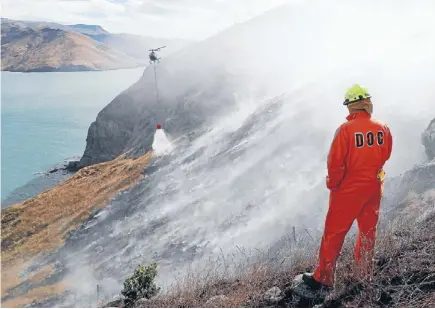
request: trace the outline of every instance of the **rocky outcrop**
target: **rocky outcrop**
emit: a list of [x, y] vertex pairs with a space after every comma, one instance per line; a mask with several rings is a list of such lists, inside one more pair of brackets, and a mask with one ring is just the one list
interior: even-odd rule
[[[282, 81], [276, 78], [275, 68], [281, 64], [279, 57], [262, 60], [269, 52], [267, 45], [259, 47], [259, 42], [275, 44], [271, 37], [288, 36], [288, 16], [295, 14], [290, 6], [276, 12], [233, 27], [205, 41], [193, 44], [163, 59], [156, 67], [159, 93], [159, 99], [157, 103], [153, 67], [148, 67], [139, 81], [112, 101], [109, 105], [100, 112], [96, 120], [89, 129], [86, 149], [81, 162], [83, 166], [112, 159], [125, 152], [135, 155], [142, 153], [150, 149], [156, 123], [162, 123], [165, 131], [171, 139], [182, 137], [188, 139], [194, 138], [203, 125], [223, 112], [228, 112], [238, 100], [249, 99], [263, 95], [266, 88], [274, 80], [274, 86]], [[292, 58], [287, 65], [291, 68], [297, 61]], [[293, 82], [287, 78], [284, 89]], [[286, 45], [279, 52], [286, 55]], [[208, 127], [213, 127], [211, 122]], [[274, 26], [270, 27], [271, 22]]]
[[[135, 155], [143, 154], [151, 149], [156, 123], [162, 123], [166, 133], [174, 140], [197, 128], [226, 108], [232, 107], [236, 103], [233, 93], [236, 86], [236, 79], [230, 74], [224, 74], [224, 66], [219, 67], [220, 74], [216, 74], [216, 69], [212, 76], [208, 76], [206, 68], [195, 73], [187, 71], [179, 72], [172, 61], [160, 65], [156, 67], [159, 86], [159, 100], [157, 104], [154, 80], [154, 72], [152, 67], [148, 67], [139, 81], [116, 98], [98, 114], [96, 121], [92, 123], [88, 131], [86, 148], [83, 156], [80, 161], [80, 166], [85, 166], [113, 159], [122, 154]], [[190, 76], [187, 81], [185, 75]]]
[[266, 304], [269, 305], [269, 306], [278, 304], [279, 302], [283, 300], [284, 296], [284, 295], [279, 287], [273, 287], [266, 292], [263, 297]]
[[141, 113], [139, 104], [135, 104], [131, 96], [124, 94], [119, 96], [108, 106], [99, 113], [96, 121], [92, 123], [88, 131], [88, 135], [86, 140], [87, 144], [85, 152], [80, 161], [80, 166], [85, 166], [96, 163], [107, 161], [113, 159], [126, 150], [126, 146], [134, 130], [135, 126], [138, 121], [138, 117]]
[[434, 160], [435, 156], [435, 118], [434, 118], [429, 125], [425, 131], [422, 135], [422, 142], [425, 147], [426, 153], [429, 160]]
[[65, 170], [69, 172], [76, 172], [80, 169], [79, 162], [80, 161], [69, 161], [67, 165], [65, 166], [64, 170]]
[[423, 216], [432, 209], [435, 201], [435, 162], [431, 162], [414, 166], [411, 170], [407, 171], [404, 175], [393, 180], [396, 184], [386, 187], [383, 202], [383, 208], [388, 219], [389, 218], [394, 218], [400, 215], [401, 216], [409, 215], [414, 216]]
[[398, 213], [409, 213], [411, 209], [422, 214], [433, 204], [433, 200], [435, 196], [435, 163], [433, 155], [435, 148], [435, 119], [433, 119], [426, 130], [422, 135], [422, 142], [425, 147], [428, 158], [433, 161], [416, 165], [411, 169], [405, 172], [403, 175], [387, 180], [384, 192], [384, 207], [389, 217], [396, 217]]

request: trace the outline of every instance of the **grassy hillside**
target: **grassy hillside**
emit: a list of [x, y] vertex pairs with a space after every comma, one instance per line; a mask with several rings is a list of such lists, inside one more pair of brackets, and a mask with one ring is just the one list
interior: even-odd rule
[[134, 67], [138, 66], [139, 62], [133, 58], [123, 53], [113, 49], [82, 34], [58, 29], [47, 28], [37, 29], [24, 26], [11, 22], [6, 23], [2, 23], [2, 43], [1, 47], [2, 55], [2, 70], [9, 71], [31, 72], [34, 71], [72, 71], [95, 70], [104, 70]]
[[69, 232], [74, 230], [96, 210], [105, 206], [109, 200], [118, 193], [131, 187], [142, 177], [142, 172], [149, 162], [152, 154], [147, 154], [136, 159], [127, 159], [119, 158], [115, 160], [81, 169], [77, 174], [52, 189], [24, 202], [10, 207], [2, 211], [1, 220], [1, 229], [2, 271], [1, 275], [2, 307], [9, 307], [20, 306], [64, 292], [68, 285], [66, 282], [58, 282], [46, 281], [55, 271], [55, 265], [50, 264], [42, 268], [25, 271], [31, 264], [33, 260], [55, 250], [64, 243], [65, 238]]
[[[177, 283], [153, 298], [137, 300], [134, 307], [196, 308], [200, 307], [241, 308], [304, 308], [317, 306], [325, 308], [348, 307], [425, 307], [430, 308], [435, 306], [435, 235], [435, 213], [432, 205], [425, 205], [426, 215], [417, 220], [415, 216], [406, 218], [399, 218], [386, 224], [386, 229], [380, 232], [377, 240], [374, 275], [371, 279], [367, 277], [358, 277], [354, 268], [353, 256], [354, 236], [347, 239], [337, 265], [336, 280], [333, 292], [327, 296], [325, 300], [308, 300], [295, 294], [291, 283], [295, 276], [306, 271], [312, 271], [316, 263], [318, 241], [299, 238], [289, 238], [288, 247], [278, 254], [269, 252], [244, 253], [245, 259], [234, 263], [231, 258], [222, 256], [218, 259], [210, 262], [205, 268], [191, 273], [179, 279]], [[123, 300], [117, 300], [106, 305], [106, 307], [124, 307]]]

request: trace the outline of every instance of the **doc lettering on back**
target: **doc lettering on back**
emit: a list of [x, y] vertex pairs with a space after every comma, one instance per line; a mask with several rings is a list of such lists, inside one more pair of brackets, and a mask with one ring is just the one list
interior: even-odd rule
[[355, 144], [356, 148], [361, 148], [366, 146], [371, 147], [376, 146], [374, 145], [382, 146], [384, 143], [384, 133], [383, 131], [379, 131], [374, 133], [371, 131], [369, 131], [365, 133], [360, 132], [356, 132], [354, 133], [355, 137]]

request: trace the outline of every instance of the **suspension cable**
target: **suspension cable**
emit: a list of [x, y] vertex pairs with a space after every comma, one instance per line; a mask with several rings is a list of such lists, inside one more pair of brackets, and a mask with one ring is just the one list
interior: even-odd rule
[[156, 101], [158, 105], [159, 103], [159, 95], [158, 84], [156, 70], [156, 65], [154, 61], [154, 75], [155, 81], [156, 97]]

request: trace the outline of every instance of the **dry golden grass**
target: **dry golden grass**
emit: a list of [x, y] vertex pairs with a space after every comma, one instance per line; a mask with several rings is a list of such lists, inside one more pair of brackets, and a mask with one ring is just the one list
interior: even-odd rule
[[[76, 227], [91, 214], [94, 209], [102, 207], [118, 192], [131, 186], [140, 179], [142, 170], [147, 164], [150, 158], [149, 154], [135, 160], [122, 158], [83, 169], [73, 177], [56, 187], [30, 200], [12, 207], [2, 213], [2, 297], [8, 288], [18, 285], [23, 279], [18, 276], [25, 268], [25, 263], [38, 254], [51, 250], [63, 244], [65, 235]], [[412, 217], [389, 224], [389, 229], [379, 233], [376, 256], [375, 272], [372, 280], [366, 278], [356, 280], [353, 267], [353, 239], [347, 241], [339, 258], [334, 291], [322, 305], [326, 307], [435, 307], [435, 214], [418, 223]], [[217, 306], [222, 307], [251, 307], [280, 306], [293, 307], [310, 306], [295, 299], [289, 286], [294, 276], [299, 273], [312, 270], [315, 264], [317, 249], [306, 243], [301, 250], [291, 246], [288, 254], [285, 250], [278, 255], [259, 254], [254, 261], [248, 259], [236, 262], [222, 257], [219, 262], [210, 261], [205, 268], [191, 272], [147, 303], [146, 307], [209, 307], [216, 306], [208, 302], [213, 296], [226, 295]], [[13, 307], [56, 296], [63, 293], [67, 287], [67, 281], [53, 285], [35, 288], [26, 294], [3, 302], [2, 306]], [[273, 286], [279, 287], [285, 295], [282, 303], [271, 305], [265, 303], [264, 293]], [[49, 277], [53, 270], [49, 265], [27, 279], [31, 281], [37, 281]]]
[[264, 264], [259, 264], [245, 267], [241, 273], [233, 275], [218, 273], [206, 277], [197, 273], [188, 275], [180, 282], [173, 286], [164, 294], [150, 301], [148, 307], [168, 307], [187, 308], [212, 307], [212, 303], [207, 303], [213, 296], [224, 295], [227, 297], [222, 303], [215, 304], [219, 307], [233, 308], [248, 307], [264, 307], [263, 294], [272, 287], [277, 286], [287, 288], [287, 284], [298, 272], [305, 271], [310, 266], [307, 262], [304, 269], [304, 262], [293, 268], [278, 269], [272, 265]]
[[422, 222], [418, 222], [414, 219], [408, 218], [404, 220], [400, 218], [390, 226], [388, 230], [381, 234], [378, 241], [374, 274], [372, 280], [362, 279], [356, 280], [352, 267], [353, 261], [351, 249], [348, 243], [343, 253], [341, 265], [337, 270], [335, 291], [333, 297], [327, 301], [327, 305], [332, 306], [355, 307], [430, 307], [435, 306], [435, 215], [434, 213]]
[[24, 305], [32, 303], [34, 300], [45, 299], [64, 293], [67, 287], [66, 283], [61, 282], [50, 286], [47, 286], [36, 288], [30, 291], [26, 294], [1, 303], [1, 306], [8, 308], [23, 307]]
[[33, 283], [36, 284], [40, 282], [49, 277], [55, 273], [55, 270], [54, 265], [50, 264], [48, 265], [47, 265], [38, 270], [36, 273], [32, 274], [28, 280]]
[[[314, 262], [312, 250], [302, 250], [296, 249], [291, 252], [284, 252], [273, 254], [271, 252], [249, 251], [239, 248], [239, 256], [236, 260], [229, 256], [221, 256], [217, 259], [208, 261], [203, 268], [188, 272], [186, 276], [177, 278], [176, 283], [169, 287], [147, 303], [145, 307], [175, 307], [179, 308], [210, 307], [238, 308], [245, 307], [267, 307], [263, 297], [265, 292], [275, 286], [280, 287], [285, 295], [289, 292], [292, 278], [299, 273], [309, 270]], [[226, 299], [216, 302], [208, 302], [212, 297], [224, 295]]]
[[21, 283], [22, 279], [18, 275], [29, 265], [26, 263], [21, 263], [17, 263], [13, 265], [9, 265], [6, 269], [2, 263], [1, 277], [2, 275], [1, 293], [2, 298], [7, 293], [7, 289], [16, 286]]
[[[435, 300], [435, 214], [418, 224], [414, 220], [394, 222], [388, 230], [381, 232], [377, 243], [375, 269], [372, 278], [362, 278], [356, 279], [353, 258], [354, 239], [350, 238], [345, 244], [338, 263], [334, 290], [321, 305], [325, 307], [435, 307]], [[180, 279], [177, 283], [146, 303], [141, 307], [214, 307], [212, 306], [229, 308], [242, 307], [311, 307], [315, 304], [295, 297], [290, 288], [291, 282], [296, 274], [312, 270], [315, 264], [317, 250], [306, 249], [301, 256], [292, 259], [290, 263], [285, 262], [285, 255], [264, 257], [253, 263], [242, 263], [234, 265], [235, 272], [226, 272], [214, 262], [209, 263], [205, 269], [197, 270]], [[280, 288], [285, 298], [279, 304], [267, 304], [264, 299], [265, 292], [275, 286]], [[215, 303], [206, 303], [211, 297], [225, 295], [223, 299]]]
[[[2, 296], [10, 288], [15, 286], [22, 281], [18, 274], [23, 270], [26, 263], [41, 253], [52, 251], [63, 244], [67, 233], [75, 229], [97, 209], [105, 206], [109, 200], [119, 192], [132, 186], [141, 178], [141, 174], [151, 158], [151, 152], [136, 159], [126, 159], [121, 157], [112, 161], [90, 166], [82, 169], [69, 179], [48, 191], [44, 192], [33, 198], [2, 211], [1, 221], [2, 271]], [[38, 288], [41, 294], [44, 288]], [[44, 271], [49, 273], [49, 268]], [[52, 287], [46, 287], [48, 291]]]

